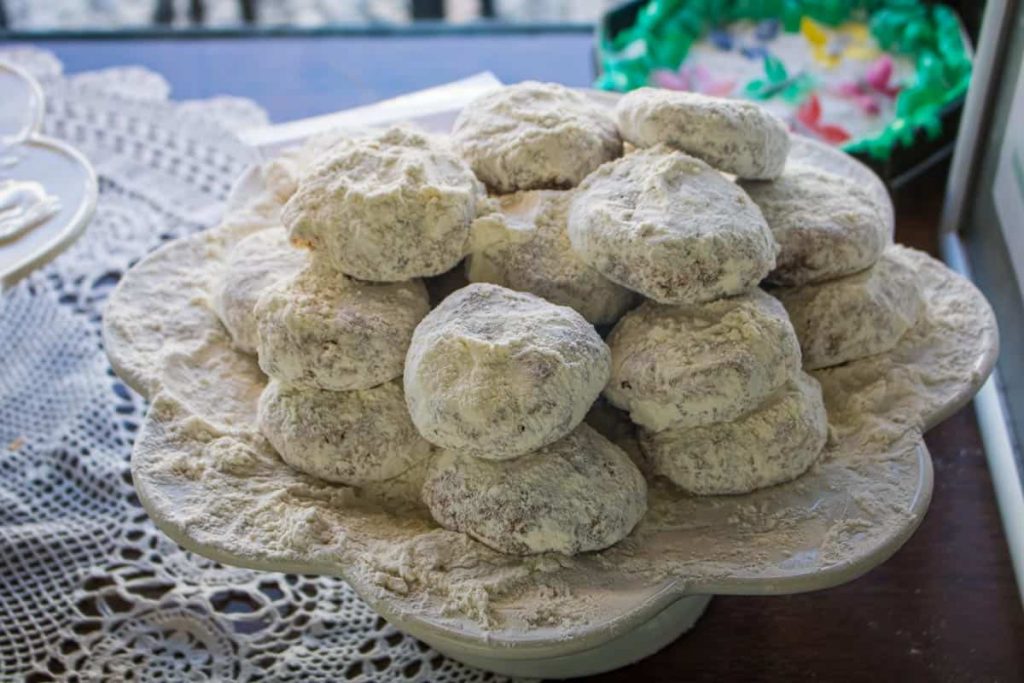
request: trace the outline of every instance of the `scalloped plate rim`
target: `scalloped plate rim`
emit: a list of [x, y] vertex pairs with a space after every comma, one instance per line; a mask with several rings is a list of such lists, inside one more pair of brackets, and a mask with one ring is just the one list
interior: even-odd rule
[[[83, 199], [78, 205], [68, 222], [36, 251], [7, 266], [0, 268], [0, 291], [10, 288], [30, 273], [49, 262], [75, 242], [84, 231], [94, 214], [98, 199], [98, 179], [94, 168], [82, 153], [67, 143], [39, 133], [45, 110], [45, 98], [39, 83], [23, 69], [9, 62], [0, 60], [0, 70], [8, 71], [25, 82], [33, 96], [26, 125], [14, 134], [0, 150], [6, 150], [20, 145], [31, 146], [64, 156], [80, 168], [83, 174], [84, 185]], [[45, 224], [33, 229], [46, 230]]]

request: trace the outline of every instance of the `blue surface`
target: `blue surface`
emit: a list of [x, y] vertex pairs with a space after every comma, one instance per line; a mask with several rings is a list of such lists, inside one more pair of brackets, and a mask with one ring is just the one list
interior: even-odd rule
[[457, 79], [488, 69], [505, 82], [533, 79], [559, 82], [573, 86], [587, 86], [592, 80], [591, 35], [577, 32], [504, 35], [361, 36], [322, 36], [184, 39], [70, 40], [41, 41], [37, 46], [54, 52], [64, 62], [66, 73], [137, 64], [162, 73], [171, 84], [174, 99], [188, 99], [224, 95], [248, 97], [262, 105], [277, 122], [344, 109]]

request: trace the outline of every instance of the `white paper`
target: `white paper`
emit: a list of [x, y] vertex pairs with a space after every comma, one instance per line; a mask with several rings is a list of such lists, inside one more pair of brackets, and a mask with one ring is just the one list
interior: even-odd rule
[[258, 149], [265, 158], [271, 157], [282, 148], [296, 144], [311, 136], [333, 130], [349, 128], [355, 129], [413, 119], [422, 120], [432, 117], [452, 116], [466, 104], [477, 97], [502, 85], [501, 81], [488, 71], [442, 85], [418, 91], [369, 105], [324, 115], [242, 131], [239, 136], [246, 143]]

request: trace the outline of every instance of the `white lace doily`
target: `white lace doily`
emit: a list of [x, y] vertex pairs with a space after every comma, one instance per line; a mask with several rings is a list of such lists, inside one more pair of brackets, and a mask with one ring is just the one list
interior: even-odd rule
[[63, 77], [60, 64], [51, 54], [23, 49], [0, 52], [40, 77], [48, 96], [44, 132], [74, 144], [92, 160], [100, 178], [100, 197], [93, 221], [82, 238], [62, 256], [5, 294], [0, 303], [0, 676], [3, 680], [276, 681], [476, 681], [496, 678], [453, 662], [396, 631], [376, 615], [340, 580], [259, 572], [222, 566], [185, 551], [161, 534], [148, 519], [132, 490], [128, 459], [146, 405], [114, 376], [102, 350], [100, 319], [106, 297], [128, 267], [163, 242], [205, 228], [215, 221], [231, 184], [253, 157], [229, 131], [266, 121], [264, 112], [251, 102], [228, 98], [186, 103], [168, 102], [168, 85], [161, 76], [135, 67]]

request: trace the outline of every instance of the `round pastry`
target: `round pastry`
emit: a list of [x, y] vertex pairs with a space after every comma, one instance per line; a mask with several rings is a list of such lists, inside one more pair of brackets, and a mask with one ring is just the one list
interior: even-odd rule
[[582, 259], [609, 279], [662, 303], [693, 304], [738, 294], [756, 286], [775, 265], [776, 242], [758, 208], [742, 190], [704, 162], [664, 146], [638, 151], [605, 165], [587, 177], [574, 194], [568, 221], [568, 233], [573, 247]]
[[271, 228], [256, 232], [239, 241], [230, 251], [224, 267], [214, 282], [212, 294], [212, 304], [215, 311], [229, 332], [236, 348], [246, 353], [255, 354], [258, 346], [257, 322], [254, 310], [256, 303], [263, 292], [276, 282], [291, 277], [308, 263], [308, 253], [295, 248], [289, 243], [286, 232], [280, 228]]
[[465, 533], [499, 552], [522, 555], [556, 551], [568, 555], [607, 548], [626, 537], [646, 512], [646, 484], [642, 475], [624, 452], [584, 423], [558, 441], [511, 461], [489, 462], [457, 450], [442, 451], [431, 463], [422, 491], [423, 500], [436, 521], [446, 528]]
[[790, 163], [780, 177], [773, 181], [742, 181], [741, 186], [759, 207], [780, 246], [776, 268], [768, 277], [769, 281], [783, 285], [798, 285], [837, 278], [864, 270], [876, 262], [890, 241], [888, 225], [880, 208], [868, 192], [847, 178], [806, 165]]
[[851, 179], [862, 190], [870, 196], [878, 209], [887, 228], [890, 241], [894, 232], [895, 224], [893, 203], [885, 184], [870, 168], [837, 147], [802, 135], [792, 135], [790, 139], [791, 147], [786, 164], [796, 163], [826, 171]]
[[822, 283], [772, 290], [786, 308], [801, 345], [804, 368], [809, 369], [828, 367], [891, 350], [915, 323], [922, 305], [917, 275], [914, 269], [897, 258], [893, 249], [888, 249], [874, 266], [851, 276]]
[[719, 170], [752, 179], [774, 179], [783, 172], [790, 145], [789, 131], [783, 121], [756, 104], [748, 101], [711, 97], [695, 93], [641, 87], [624, 95], [617, 104], [616, 111], [619, 129], [624, 140], [641, 148], [663, 143], [704, 160]]
[[696, 306], [676, 307], [647, 302], [623, 317], [607, 339], [612, 355], [611, 378], [603, 393], [613, 405], [629, 412], [634, 422], [652, 431], [674, 428], [687, 428], [734, 419], [751, 410], [776, 391], [801, 367], [799, 343], [785, 311], [779, 302], [758, 288], [743, 295]]
[[398, 281], [442, 273], [452, 268], [464, 257], [469, 229], [484, 189], [465, 163], [438, 140], [407, 128], [397, 127], [359, 140], [354, 144], [335, 144], [318, 157], [312, 169], [302, 177], [295, 192], [285, 206], [281, 217], [293, 241], [313, 249], [315, 258], [348, 275], [369, 281]]
[[343, 131], [331, 131], [310, 137], [302, 144], [285, 149], [261, 167], [261, 176], [266, 187], [277, 201], [283, 204], [296, 192], [303, 175], [312, 170], [320, 156], [328, 154], [335, 145], [348, 144], [360, 136], [349, 128]]
[[756, 409], [732, 422], [722, 422], [691, 429], [673, 429], [655, 433], [640, 429], [640, 445], [652, 461], [655, 471], [689, 493], [701, 495], [742, 494], [791, 480], [804, 473], [820, 456], [828, 435], [828, 424], [820, 387], [817, 380], [799, 371], [781, 390]]
[[471, 284], [451, 295], [423, 319], [416, 329], [406, 359], [404, 378], [406, 398], [413, 422], [426, 439], [439, 446], [485, 459], [504, 460], [535, 450], [564, 436], [580, 423], [609, 377], [610, 351], [590, 324], [577, 311], [550, 303], [538, 297], [489, 284]]
[[271, 380], [260, 397], [258, 415], [260, 430], [286, 463], [296, 469], [326, 481], [358, 486], [394, 478], [428, 457], [432, 447], [418, 433], [408, 417], [400, 381], [396, 380], [369, 389], [340, 392], [284, 386]]
[[416, 326], [429, 309], [426, 290], [421, 281], [381, 284], [355, 281], [339, 273], [314, 264], [288, 279], [279, 281], [262, 295], [256, 306], [259, 336], [259, 365], [267, 375], [290, 385], [341, 391], [371, 388], [401, 375], [406, 351]]
[[584, 262], [573, 250], [567, 234], [566, 223], [572, 192], [540, 190], [517, 193], [500, 197], [498, 211], [479, 218], [473, 223], [470, 252], [466, 262], [466, 275], [470, 282], [487, 282], [534, 294], [556, 304], [572, 307], [594, 325], [612, 324], [635, 303], [636, 296], [633, 292], [607, 279]]
[[604, 109], [580, 93], [561, 85], [528, 81], [498, 89], [474, 100], [463, 109], [454, 123], [452, 134], [454, 142], [479, 178], [498, 192], [507, 193], [519, 190], [572, 187], [601, 164], [622, 155], [622, 144], [616, 126]]

